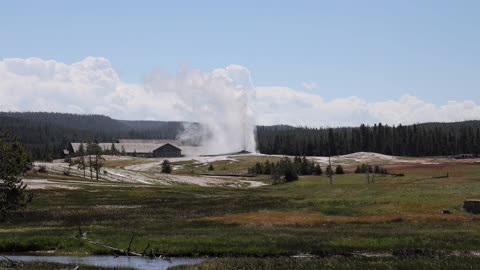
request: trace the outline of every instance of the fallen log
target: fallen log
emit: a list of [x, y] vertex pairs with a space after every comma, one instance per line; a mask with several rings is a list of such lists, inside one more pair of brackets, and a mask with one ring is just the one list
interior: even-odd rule
[[129, 250], [125, 250], [107, 245], [103, 243], [96, 241], [88, 239], [85, 237], [81, 238], [73, 238], [76, 239], [82, 240], [84, 241], [91, 244], [105, 248], [115, 252], [113, 253], [119, 256], [135, 256], [142, 257], [143, 255], [139, 253], [134, 252]]

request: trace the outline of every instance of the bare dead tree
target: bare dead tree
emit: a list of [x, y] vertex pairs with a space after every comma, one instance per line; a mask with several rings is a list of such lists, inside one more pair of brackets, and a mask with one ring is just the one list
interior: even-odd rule
[[133, 232], [127, 249], [127, 257], [128, 255], [131, 251], [131, 246], [133, 242], [135, 235]]

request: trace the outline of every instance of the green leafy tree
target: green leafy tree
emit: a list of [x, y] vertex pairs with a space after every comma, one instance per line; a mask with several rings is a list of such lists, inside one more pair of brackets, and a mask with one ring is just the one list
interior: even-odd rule
[[208, 168], [208, 171], [214, 171], [214, 168], [212, 164], [210, 164]]
[[28, 155], [20, 143], [16, 139], [11, 137], [6, 133], [0, 133], [0, 212], [0, 220], [4, 220], [6, 218], [13, 212], [24, 208], [32, 201], [32, 194], [26, 192], [26, 186], [19, 177], [26, 172], [30, 163]]

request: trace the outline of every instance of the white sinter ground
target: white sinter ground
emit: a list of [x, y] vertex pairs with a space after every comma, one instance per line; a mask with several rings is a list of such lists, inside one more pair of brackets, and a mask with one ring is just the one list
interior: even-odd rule
[[[161, 167], [164, 159], [151, 159], [151, 162], [145, 161], [145, 163], [130, 165], [122, 168], [118, 167], [112, 168], [110, 167], [102, 168], [99, 184], [114, 183], [123, 183], [155, 185], [190, 184], [202, 186], [257, 187], [265, 185], [265, 183], [258, 181], [254, 181], [248, 178], [220, 176], [166, 174], [161, 174]], [[332, 164], [337, 165], [349, 165], [365, 163], [372, 164], [425, 164], [436, 164], [435, 159], [427, 158], [411, 158], [397, 157], [374, 153], [362, 152], [347, 155], [331, 157]], [[183, 162], [189, 162], [194, 166], [206, 166], [211, 163], [219, 161], [239, 162], [238, 158], [251, 156], [256, 157], [285, 157], [281, 155], [242, 154], [240, 155], [229, 155], [207, 156], [172, 158], [167, 159], [172, 163]], [[34, 166], [38, 169], [40, 166], [44, 166], [50, 174], [63, 175], [65, 171], [69, 170], [69, 175], [83, 177], [83, 171], [74, 166], [68, 168], [68, 164], [60, 160], [51, 163], [43, 162], [35, 162]], [[77, 183], [79, 181], [70, 181], [47, 179], [30, 180], [26, 180], [31, 188], [45, 188], [49, 186], [60, 188], [69, 188], [68, 184]], [[329, 157], [315, 156], [307, 158], [325, 166], [329, 164]], [[131, 157], [105, 156], [105, 160], [127, 160], [132, 159]], [[173, 165], [173, 171], [183, 169], [183, 165]], [[91, 174], [87, 168], [87, 177]]]

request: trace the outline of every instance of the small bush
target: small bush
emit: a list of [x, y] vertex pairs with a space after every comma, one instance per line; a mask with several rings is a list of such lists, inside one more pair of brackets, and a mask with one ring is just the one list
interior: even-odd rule
[[47, 171], [46, 166], [40, 166], [38, 170], [39, 173], [46, 173]]
[[172, 167], [169, 161], [168, 160], [164, 160], [162, 164], [162, 168], [161, 172], [164, 173], [171, 174], [172, 172]]

